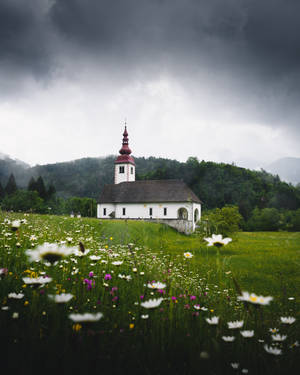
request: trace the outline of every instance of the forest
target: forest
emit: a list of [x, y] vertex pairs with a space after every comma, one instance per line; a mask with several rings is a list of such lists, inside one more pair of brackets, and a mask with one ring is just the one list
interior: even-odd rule
[[[185, 162], [161, 158], [150, 157], [135, 158], [137, 175], [135, 179], [183, 179], [201, 200], [204, 213], [227, 206], [237, 206], [242, 219], [239, 227], [248, 230], [300, 230], [300, 220], [299, 216], [300, 204], [300, 186], [294, 186], [280, 180], [280, 178], [264, 171], [254, 171], [229, 164], [206, 161], [200, 161], [195, 157], [191, 157]], [[0, 197], [2, 209], [7, 210], [30, 210], [36, 212], [62, 214], [77, 212], [84, 216], [96, 216], [96, 200], [105, 184], [113, 183], [113, 164], [116, 156], [112, 155], [104, 158], [84, 158], [69, 162], [44, 165], [38, 165], [34, 167], [19, 166], [13, 169], [0, 163]], [[266, 218], [275, 221], [272, 225], [266, 224]]]

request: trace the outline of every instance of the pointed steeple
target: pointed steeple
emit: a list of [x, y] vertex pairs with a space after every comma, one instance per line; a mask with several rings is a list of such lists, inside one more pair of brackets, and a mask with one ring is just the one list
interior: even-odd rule
[[132, 153], [131, 148], [130, 150], [129, 145], [127, 127], [125, 122], [125, 128], [123, 134], [122, 147], [119, 151], [120, 154], [115, 161], [115, 164], [125, 163], [129, 163], [135, 165], [135, 163], [133, 157], [129, 155]]
[[120, 154], [125, 155], [130, 155], [132, 152], [128, 145], [129, 144], [128, 140], [128, 136], [127, 127], [125, 124], [125, 127], [123, 135], [122, 147], [119, 152]]

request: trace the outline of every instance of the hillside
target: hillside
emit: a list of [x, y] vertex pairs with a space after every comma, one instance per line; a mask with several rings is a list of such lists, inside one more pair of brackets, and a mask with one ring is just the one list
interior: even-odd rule
[[[249, 217], [252, 210], [256, 207], [260, 208], [269, 207], [288, 209], [294, 210], [300, 207], [300, 189], [281, 181], [279, 177], [263, 171], [254, 171], [228, 164], [202, 161], [192, 157], [185, 162], [160, 158], [150, 157], [148, 158], [135, 158], [137, 175], [135, 179], [183, 179], [203, 202], [203, 208], [222, 207], [227, 204], [238, 205], [245, 219]], [[19, 164], [9, 159], [0, 160], [0, 181], [4, 187], [10, 173], [14, 173], [18, 187], [26, 188], [31, 176], [35, 177], [42, 176], [46, 185], [53, 184], [59, 196], [67, 198], [71, 196], [88, 197], [97, 199], [103, 186], [113, 182], [113, 168], [115, 155], [97, 158], [85, 158], [68, 162], [35, 166], [30, 168], [28, 166]]]
[[277, 175], [279, 175], [282, 180], [295, 184], [296, 184], [300, 183], [300, 158], [296, 158], [288, 157], [287, 158], [283, 158], [276, 161], [272, 163], [265, 167], [266, 170], [271, 173]]

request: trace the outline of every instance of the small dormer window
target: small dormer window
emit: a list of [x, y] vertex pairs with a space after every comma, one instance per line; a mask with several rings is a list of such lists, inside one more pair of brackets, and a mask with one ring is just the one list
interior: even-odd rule
[[125, 173], [125, 167], [124, 166], [120, 166], [119, 169], [119, 173]]

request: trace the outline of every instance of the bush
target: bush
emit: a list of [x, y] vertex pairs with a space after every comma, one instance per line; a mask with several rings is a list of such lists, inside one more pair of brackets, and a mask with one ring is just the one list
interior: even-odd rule
[[267, 208], [261, 209], [255, 208], [249, 220], [246, 225], [246, 229], [250, 231], [277, 231], [280, 229], [284, 229], [284, 215], [281, 215], [276, 208]]
[[43, 199], [41, 199], [36, 191], [32, 191], [18, 190], [14, 194], [10, 195], [6, 195], [1, 204], [3, 210], [11, 211], [23, 211], [39, 213], [46, 213], [46, 207], [44, 203]]
[[226, 206], [221, 209], [217, 208], [213, 210], [204, 212], [200, 221], [198, 231], [203, 234], [207, 235], [216, 234], [221, 234], [225, 236], [235, 232], [239, 231], [242, 223], [243, 219], [241, 215], [237, 206]]

